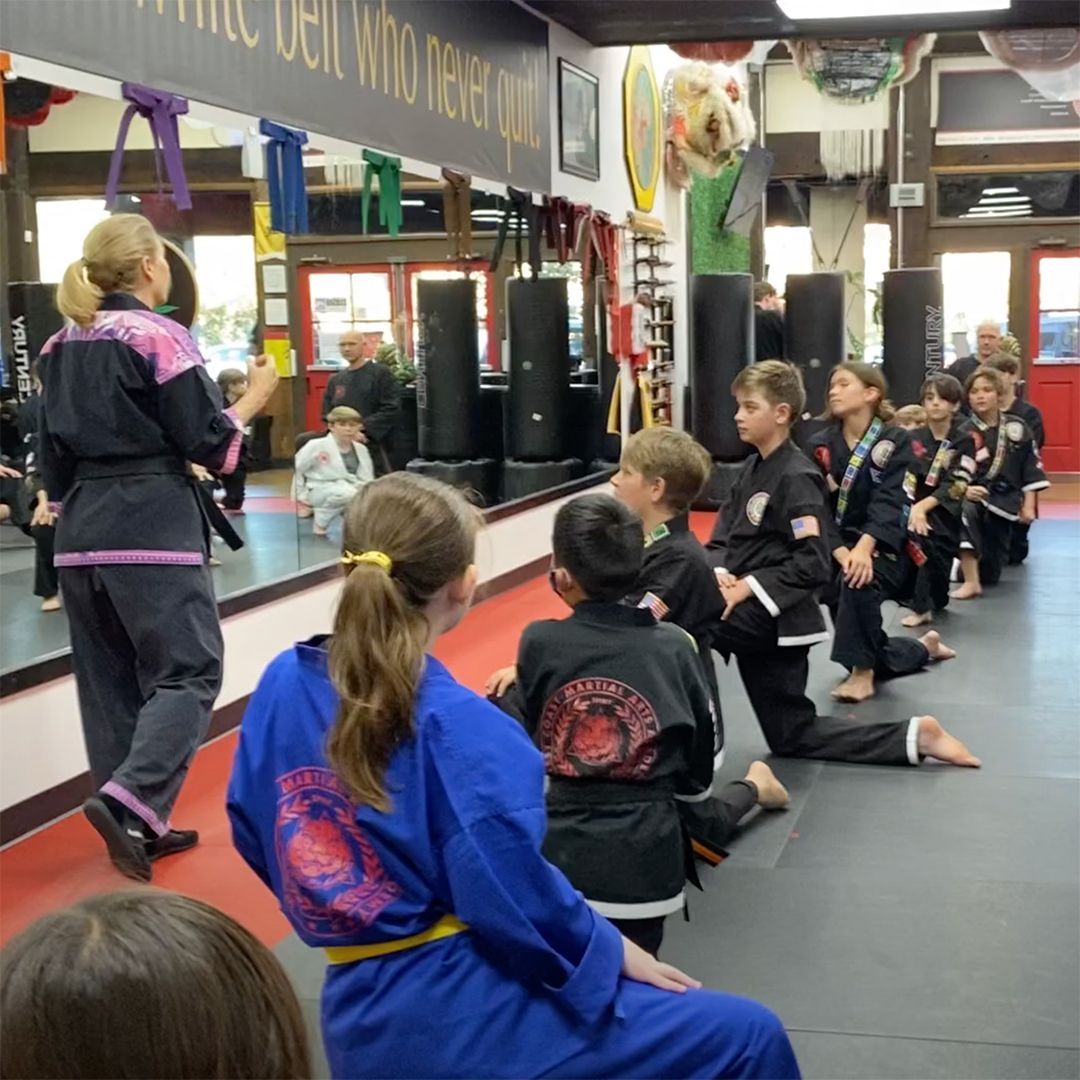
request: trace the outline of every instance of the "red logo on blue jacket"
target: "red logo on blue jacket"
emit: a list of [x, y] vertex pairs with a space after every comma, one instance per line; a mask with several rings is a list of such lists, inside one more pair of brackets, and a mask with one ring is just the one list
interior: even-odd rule
[[549, 774], [571, 777], [604, 777], [616, 780], [646, 779], [657, 758], [657, 738], [662, 728], [651, 704], [634, 690], [622, 682], [606, 679], [578, 679], [560, 688], [547, 702], [540, 723], [540, 748], [545, 757]]
[[290, 918], [313, 934], [331, 936], [354, 934], [358, 928], [372, 925], [382, 911], [401, 894], [400, 886], [389, 878], [375, 850], [355, 819], [356, 807], [343, 784], [332, 771], [322, 768], [301, 768], [276, 779], [278, 794], [275, 835], [276, 853], [283, 883], [283, 906]]

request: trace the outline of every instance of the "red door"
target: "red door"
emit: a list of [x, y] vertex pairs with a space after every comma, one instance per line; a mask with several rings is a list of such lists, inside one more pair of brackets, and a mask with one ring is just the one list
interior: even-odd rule
[[1033, 252], [1031, 263], [1031, 295], [1030, 356], [1027, 397], [1043, 414], [1047, 440], [1042, 453], [1046, 472], [1080, 474], [1080, 319], [1080, 248]]

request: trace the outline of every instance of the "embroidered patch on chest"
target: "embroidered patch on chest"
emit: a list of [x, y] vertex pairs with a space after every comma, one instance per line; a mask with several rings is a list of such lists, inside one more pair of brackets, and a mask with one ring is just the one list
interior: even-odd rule
[[746, 515], [748, 519], [755, 527], [760, 525], [765, 513], [770, 497], [768, 492], [761, 491], [754, 494], [750, 497], [746, 505]]
[[885, 439], [878, 442], [873, 448], [870, 455], [872, 462], [880, 468], [884, 468], [887, 464], [893, 453], [895, 448], [895, 443], [891, 440]]
[[1018, 421], [1010, 421], [1005, 426], [1005, 432], [1009, 440], [1016, 442], [1021, 442], [1024, 437], [1024, 431], [1023, 424]]

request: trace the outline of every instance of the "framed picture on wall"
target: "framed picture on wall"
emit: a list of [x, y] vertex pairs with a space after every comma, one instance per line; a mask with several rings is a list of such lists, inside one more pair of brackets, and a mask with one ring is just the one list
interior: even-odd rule
[[558, 64], [560, 171], [594, 181], [600, 179], [599, 136], [599, 83], [598, 78], [560, 57]]

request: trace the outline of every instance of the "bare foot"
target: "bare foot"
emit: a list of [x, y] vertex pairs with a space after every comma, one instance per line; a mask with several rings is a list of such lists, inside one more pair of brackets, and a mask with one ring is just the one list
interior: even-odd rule
[[61, 610], [61, 603], [58, 596], [53, 596], [43, 600], [40, 611], [45, 612], [55, 612]]
[[982, 594], [982, 589], [980, 585], [970, 582], [965, 582], [949, 594], [952, 599], [963, 600], [974, 599]]
[[913, 613], [904, 617], [901, 621], [902, 626], [912, 628], [930, 624], [933, 620], [933, 613], [928, 611], [921, 613]]
[[935, 717], [927, 715], [919, 718], [919, 727], [917, 744], [920, 755], [933, 758], [948, 763], [960, 766], [976, 768], [981, 767], [981, 761], [960, 741], [946, 731]]
[[875, 691], [873, 671], [867, 671], [856, 670], [842, 683], [832, 691], [832, 696], [839, 701], [857, 703], [874, 696]]
[[222, 565], [221, 560], [216, 557], [211, 555], [208, 560], [208, 565], [212, 567], [218, 567]]
[[764, 809], [781, 809], [789, 806], [790, 798], [788, 791], [778, 779], [768, 765], [761, 761], [756, 761], [751, 764], [746, 775], [746, 779], [755, 785], [758, 795], [758, 804]]
[[957, 657], [956, 651], [946, 645], [941, 641], [940, 634], [935, 631], [930, 631], [919, 639], [929, 652], [931, 661], [943, 661]]

